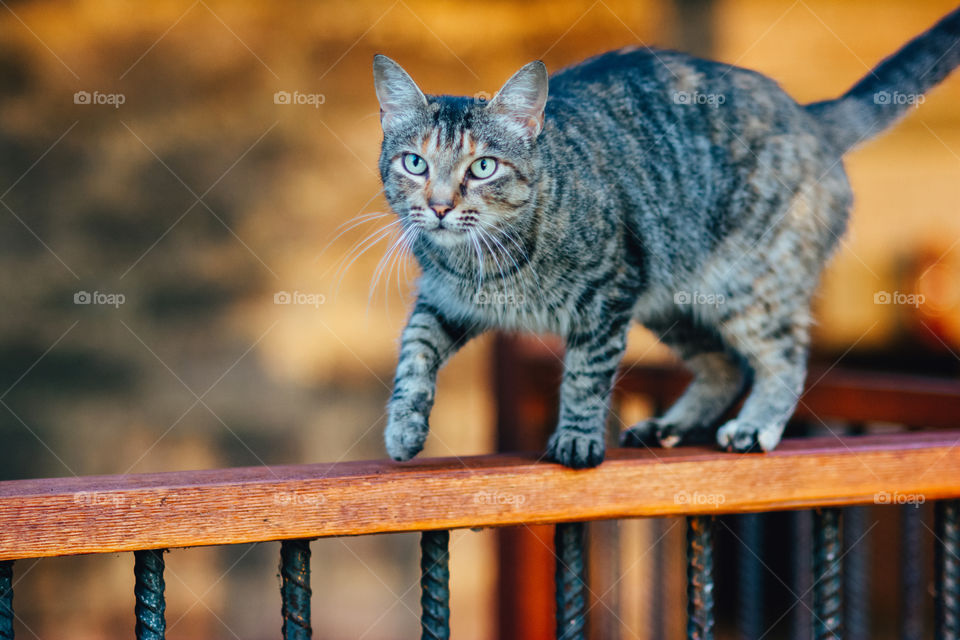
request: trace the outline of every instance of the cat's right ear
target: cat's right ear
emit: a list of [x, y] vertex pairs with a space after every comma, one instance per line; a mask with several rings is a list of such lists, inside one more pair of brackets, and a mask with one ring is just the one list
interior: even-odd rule
[[536, 138], [542, 129], [544, 120], [544, 110], [548, 93], [548, 74], [543, 61], [534, 61], [524, 66], [509, 79], [486, 107], [488, 113], [501, 116], [522, 135]]
[[424, 108], [427, 104], [427, 99], [407, 72], [398, 64], [388, 57], [378, 53], [374, 58], [373, 67], [376, 94], [380, 105], [381, 121], [382, 127], [385, 131], [399, 120]]

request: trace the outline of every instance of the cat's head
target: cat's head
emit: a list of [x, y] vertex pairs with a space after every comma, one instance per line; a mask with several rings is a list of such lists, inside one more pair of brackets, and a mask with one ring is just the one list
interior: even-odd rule
[[380, 104], [383, 139], [379, 166], [387, 200], [407, 228], [415, 228], [432, 243], [444, 247], [475, 243], [485, 232], [508, 229], [529, 213], [538, 175], [536, 144], [543, 125], [548, 79], [545, 66], [539, 61], [529, 63], [512, 76], [491, 100], [448, 96], [426, 96], [398, 64], [385, 56], [377, 55], [373, 64], [376, 93]]

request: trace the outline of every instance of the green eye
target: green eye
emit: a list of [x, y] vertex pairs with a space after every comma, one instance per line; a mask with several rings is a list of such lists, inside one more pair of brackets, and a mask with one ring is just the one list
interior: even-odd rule
[[408, 153], [403, 156], [402, 162], [405, 169], [410, 173], [416, 175], [420, 175], [426, 172], [427, 168], [427, 163], [423, 157], [413, 153]]
[[474, 178], [481, 179], [485, 179], [490, 177], [495, 173], [498, 166], [497, 161], [493, 158], [489, 157], [486, 157], [475, 160], [470, 166], [470, 172]]

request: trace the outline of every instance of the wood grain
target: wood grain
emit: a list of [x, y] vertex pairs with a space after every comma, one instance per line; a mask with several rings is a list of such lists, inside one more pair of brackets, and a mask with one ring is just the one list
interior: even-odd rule
[[574, 471], [536, 460], [533, 455], [503, 455], [393, 463], [385, 461], [208, 470], [191, 472], [30, 480], [0, 482], [0, 560], [141, 549], [252, 542], [296, 538], [644, 516], [771, 510], [874, 502], [876, 493], [886, 492], [893, 500], [915, 498], [926, 500], [960, 496], [960, 431], [784, 441], [777, 451], [767, 454], [734, 455], [703, 448], [645, 451], [615, 449], [597, 470]]

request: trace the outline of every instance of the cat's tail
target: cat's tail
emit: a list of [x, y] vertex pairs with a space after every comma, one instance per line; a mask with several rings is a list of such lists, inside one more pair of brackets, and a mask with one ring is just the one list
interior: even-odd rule
[[923, 101], [922, 94], [945, 79], [960, 63], [960, 7], [947, 15], [931, 28], [912, 40], [899, 50], [884, 60], [842, 96], [836, 99], [809, 104], [805, 108], [817, 117], [827, 130], [832, 141], [844, 152], [861, 142], [877, 134], [894, 123], [912, 107]]

